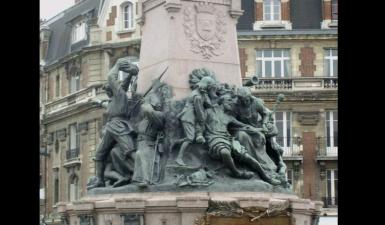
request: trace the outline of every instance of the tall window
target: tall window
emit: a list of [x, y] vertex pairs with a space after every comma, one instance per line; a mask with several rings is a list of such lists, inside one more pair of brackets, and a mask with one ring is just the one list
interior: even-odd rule
[[268, 49], [266, 50], [257, 50], [256, 55], [257, 55], [256, 60], [256, 75], [260, 77], [286, 77], [290, 76], [290, 55], [288, 49]]
[[325, 75], [331, 77], [337, 77], [338, 73], [338, 53], [337, 49], [326, 49], [325, 52], [324, 65], [325, 71]]
[[86, 23], [83, 21], [76, 23], [73, 25], [72, 32], [72, 43], [75, 43], [80, 41], [86, 39]]
[[265, 21], [277, 21], [281, 20], [281, 1], [279, 0], [264, 0], [264, 6], [263, 10], [264, 18]]
[[338, 191], [338, 170], [327, 170], [327, 204], [330, 205], [337, 205]]
[[55, 93], [56, 97], [59, 97], [60, 95], [60, 75], [56, 75], [55, 88]]
[[126, 29], [130, 29], [134, 28], [134, 17], [133, 4], [129, 2], [123, 8], [123, 28]]
[[69, 127], [69, 142], [70, 150], [75, 149], [79, 147], [79, 135], [77, 129], [77, 124], [71, 124]]
[[279, 132], [276, 139], [279, 144], [284, 148], [284, 155], [290, 155], [291, 147], [291, 113], [289, 112], [276, 112], [275, 115], [275, 124], [277, 127]]
[[70, 93], [72, 93], [78, 91], [80, 88], [80, 74], [81, 73], [77, 72], [76, 73], [71, 75], [70, 78]]
[[289, 169], [287, 171], [287, 177], [288, 183], [292, 185], [293, 187], [293, 170]]
[[54, 197], [53, 201], [54, 199], [54, 204], [58, 202], [59, 200], [59, 180], [57, 176], [54, 180]]
[[71, 177], [69, 181], [69, 198], [68, 196], [69, 201], [75, 201], [75, 200], [79, 199], [79, 193], [78, 180], [79, 180], [77, 176], [75, 175]]
[[55, 153], [58, 154], [59, 152], [59, 141], [56, 137], [55, 144]]
[[327, 111], [326, 114], [326, 147], [327, 145], [326, 151], [327, 155], [337, 155], [338, 145], [338, 115], [337, 111]]
[[331, 6], [331, 10], [332, 20], [336, 21], [337, 19], [338, 21], [338, 0], [332, 0]]

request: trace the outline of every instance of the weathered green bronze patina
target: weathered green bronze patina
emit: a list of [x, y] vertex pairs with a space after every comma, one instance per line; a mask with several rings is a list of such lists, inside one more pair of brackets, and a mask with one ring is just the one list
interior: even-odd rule
[[[161, 76], [154, 81], [148, 92], [141, 96], [135, 94], [130, 100], [126, 94], [127, 88], [137, 74], [137, 68], [125, 59], [119, 59], [109, 73], [106, 91], [110, 99], [108, 103], [95, 99], [98, 104], [107, 106], [107, 113], [109, 117], [104, 135], [96, 153], [96, 178], [92, 179], [88, 187], [93, 194], [101, 193], [147, 191], [192, 191], [196, 190], [217, 191], [263, 191], [290, 192], [286, 176], [286, 167], [282, 159], [283, 149], [275, 140], [278, 131], [274, 123], [275, 106], [285, 99], [283, 95], [278, 95], [276, 104], [271, 111], [265, 105], [263, 100], [252, 95], [249, 87], [236, 87], [218, 82], [212, 72], [204, 68], [191, 71], [189, 83], [192, 91], [188, 98], [178, 101], [172, 100], [172, 89], [161, 81]], [[117, 72], [122, 69], [129, 74], [122, 82], [117, 82]], [[257, 78], [248, 83], [258, 82]]]

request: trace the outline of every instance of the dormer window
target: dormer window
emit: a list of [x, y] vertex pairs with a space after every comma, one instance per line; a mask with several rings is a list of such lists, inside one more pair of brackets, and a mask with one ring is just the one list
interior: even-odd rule
[[288, 30], [292, 29], [292, 24], [290, 20], [290, 0], [283, 1], [279, 0], [255, 0], [255, 22], [253, 25], [253, 30], [272, 29], [288, 29]]
[[76, 43], [78, 42], [86, 39], [86, 23], [83, 21], [82, 21], [74, 24], [72, 28], [72, 43]]
[[281, 19], [281, 4], [280, 0], [264, 0], [264, 11], [263, 9], [264, 15], [264, 21], [280, 21]]
[[332, 21], [337, 21], [338, 19], [338, 0], [332, 0], [331, 9], [331, 16]]
[[123, 6], [123, 29], [126, 30], [133, 29], [134, 27], [134, 15], [133, 4], [131, 2], [127, 2], [126, 5]]

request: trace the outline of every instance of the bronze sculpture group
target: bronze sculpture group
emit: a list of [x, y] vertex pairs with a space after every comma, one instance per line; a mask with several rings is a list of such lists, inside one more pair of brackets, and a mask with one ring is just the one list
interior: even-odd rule
[[[103, 131], [101, 142], [96, 151], [95, 161], [96, 167], [96, 178], [89, 183], [88, 189], [110, 186], [115, 187], [126, 185], [134, 185], [142, 189], [161, 184], [165, 176], [174, 176], [178, 179], [185, 178], [184, 183], [178, 187], [189, 185], [211, 185], [215, 181], [205, 181], [216, 171], [210, 171], [204, 164], [221, 163], [225, 175], [239, 180], [246, 180], [256, 179], [261, 180], [273, 186], [289, 187], [286, 176], [286, 166], [282, 159], [283, 149], [275, 140], [278, 131], [274, 123], [274, 116], [275, 106], [272, 112], [267, 108], [262, 100], [252, 95], [249, 87], [237, 87], [219, 83], [212, 72], [206, 69], [195, 69], [190, 74], [189, 80], [191, 92], [188, 97], [180, 101], [172, 101], [172, 89], [166, 84], [161, 82], [160, 78], [154, 80], [152, 86], [144, 95], [129, 99], [126, 94], [129, 85], [132, 85], [139, 71], [137, 66], [133, 65], [125, 58], [120, 58], [109, 72], [107, 82], [104, 88], [109, 98], [108, 103], [98, 100], [94, 101], [105, 107], [108, 118]], [[192, 159], [186, 158], [187, 154], [196, 154], [196, 160], [201, 161], [202, 166], [189, 174], [185, 171], [193, 171], [191, 165]], [[128, 74], [122, 81], [117, 80], [120, 69]], [[176, 168], [171, 175], [165, 171], [170, 167]], [[277, 103], [283, 100], [283, 96], [279, 95]], [[202, 151], [208, 156], [200, 155]]]

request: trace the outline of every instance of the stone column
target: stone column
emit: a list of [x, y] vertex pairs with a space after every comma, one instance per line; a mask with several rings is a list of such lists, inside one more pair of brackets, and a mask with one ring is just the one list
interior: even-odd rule
[[193, 69], [205, 67], [215, 73], [219, 81], [241, 86], [241, 77], [236, 28], [237, 19], [242, 13], [240, 0], [223, 1], [211, 0], [186, 1], [176, 0], [144, 0], [139, 3], [141, 9], [139, 22], [142, 24], [142, 37], [140, 55], [140, 70], [138, 80], [138, 92], [143, 93], [148, 89], [151, 84], [151, 80], [155, 79], [164, 71], [167, 66], [169, 67], [162, 80], [169, 84], [174, 90], [175, 99], [180, 99], [187, 96], [190, 91], [188, 82], [189, 74]]

